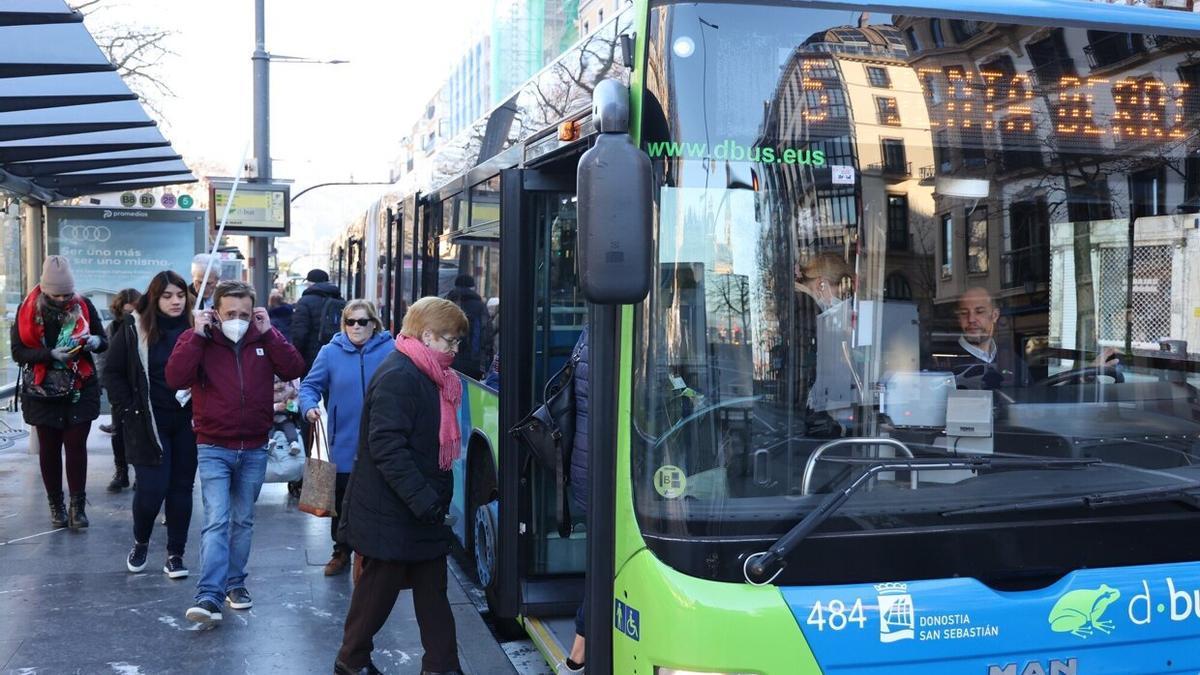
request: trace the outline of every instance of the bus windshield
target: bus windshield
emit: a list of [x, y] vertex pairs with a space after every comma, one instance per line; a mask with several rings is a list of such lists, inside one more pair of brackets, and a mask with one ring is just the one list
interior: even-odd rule
[[1064, 471], [1027, 463], [1016, 469], [884, 473], [848, 500], [822, 528], [840, 532], [976, 523], [1004, 510], [1007, 518], [1044, 519], [1049, 508], [1001, 508], [1059, 497], [1192, 485], [1200, 453], [1200, 142], [1200, 42], [1193, 38], [926, 16], [738, 4], [675, 4], [651, 10], [641, 138], [656, 174], [657, 279], [636, 323], [632, 469], [636, 510], [644, 531], [678, 537], [779, 535], [855, 474], [855, 459], [986, 455], [1098, 459]]

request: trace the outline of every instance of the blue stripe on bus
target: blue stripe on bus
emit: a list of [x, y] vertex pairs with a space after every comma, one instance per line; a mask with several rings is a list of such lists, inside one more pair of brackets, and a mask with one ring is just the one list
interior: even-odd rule
[[1029, 591], [996, 591], [974, 579], [964, 578], [821, 587], [784, 587], [780, 589], [824, 673], [932, 674], [936, 673], [1020, 674], [1027, 673], [1075, 673], [1125, 675], [1134, 672], [1200, 672], [1200, 563], [1171, 564], [1078, 570], [1048, 587]]

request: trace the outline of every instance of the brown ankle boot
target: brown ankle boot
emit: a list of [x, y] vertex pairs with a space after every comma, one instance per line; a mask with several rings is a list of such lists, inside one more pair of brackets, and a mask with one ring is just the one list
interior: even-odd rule
[[338, 575], [344, 572], [348, 569], [350, 562], [350, 552], [338, 550], [333, 553], [331, 558], [324, 568], [324, 576], [333, 576]]

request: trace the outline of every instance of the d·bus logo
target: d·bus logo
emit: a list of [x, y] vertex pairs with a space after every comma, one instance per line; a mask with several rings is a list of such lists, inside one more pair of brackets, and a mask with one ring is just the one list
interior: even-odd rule
[[1059, 598], [1053, 607], [1048, 618], [1052, 631], [1070, 633], [1080, 638], [1086, 639], [1098, 631], [1105, 634], [1111, 633], [1115, 627], [1112, 621], [1103, 619], [1104, 612], [1121, 596], [1119, 591], [1106, 584], [1102, 584], [1098, 589], [1080, 589], [1069, 592]]

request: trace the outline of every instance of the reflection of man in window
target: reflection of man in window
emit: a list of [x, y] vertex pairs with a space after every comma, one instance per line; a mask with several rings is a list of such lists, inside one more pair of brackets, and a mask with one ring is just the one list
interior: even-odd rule
[[994, 389], [1024, 384], [1023, 365], [1015, 352], [1000, 349], [995, 338], [995, 329], [1000, 314], [989, 292], [981, 287], [971, 287], [960, 297], [956, 311], [956, 316], [961, 333], [958, 342], [964, 357], [958, 361], [954, 369], [958, 387], [964, 389]]

